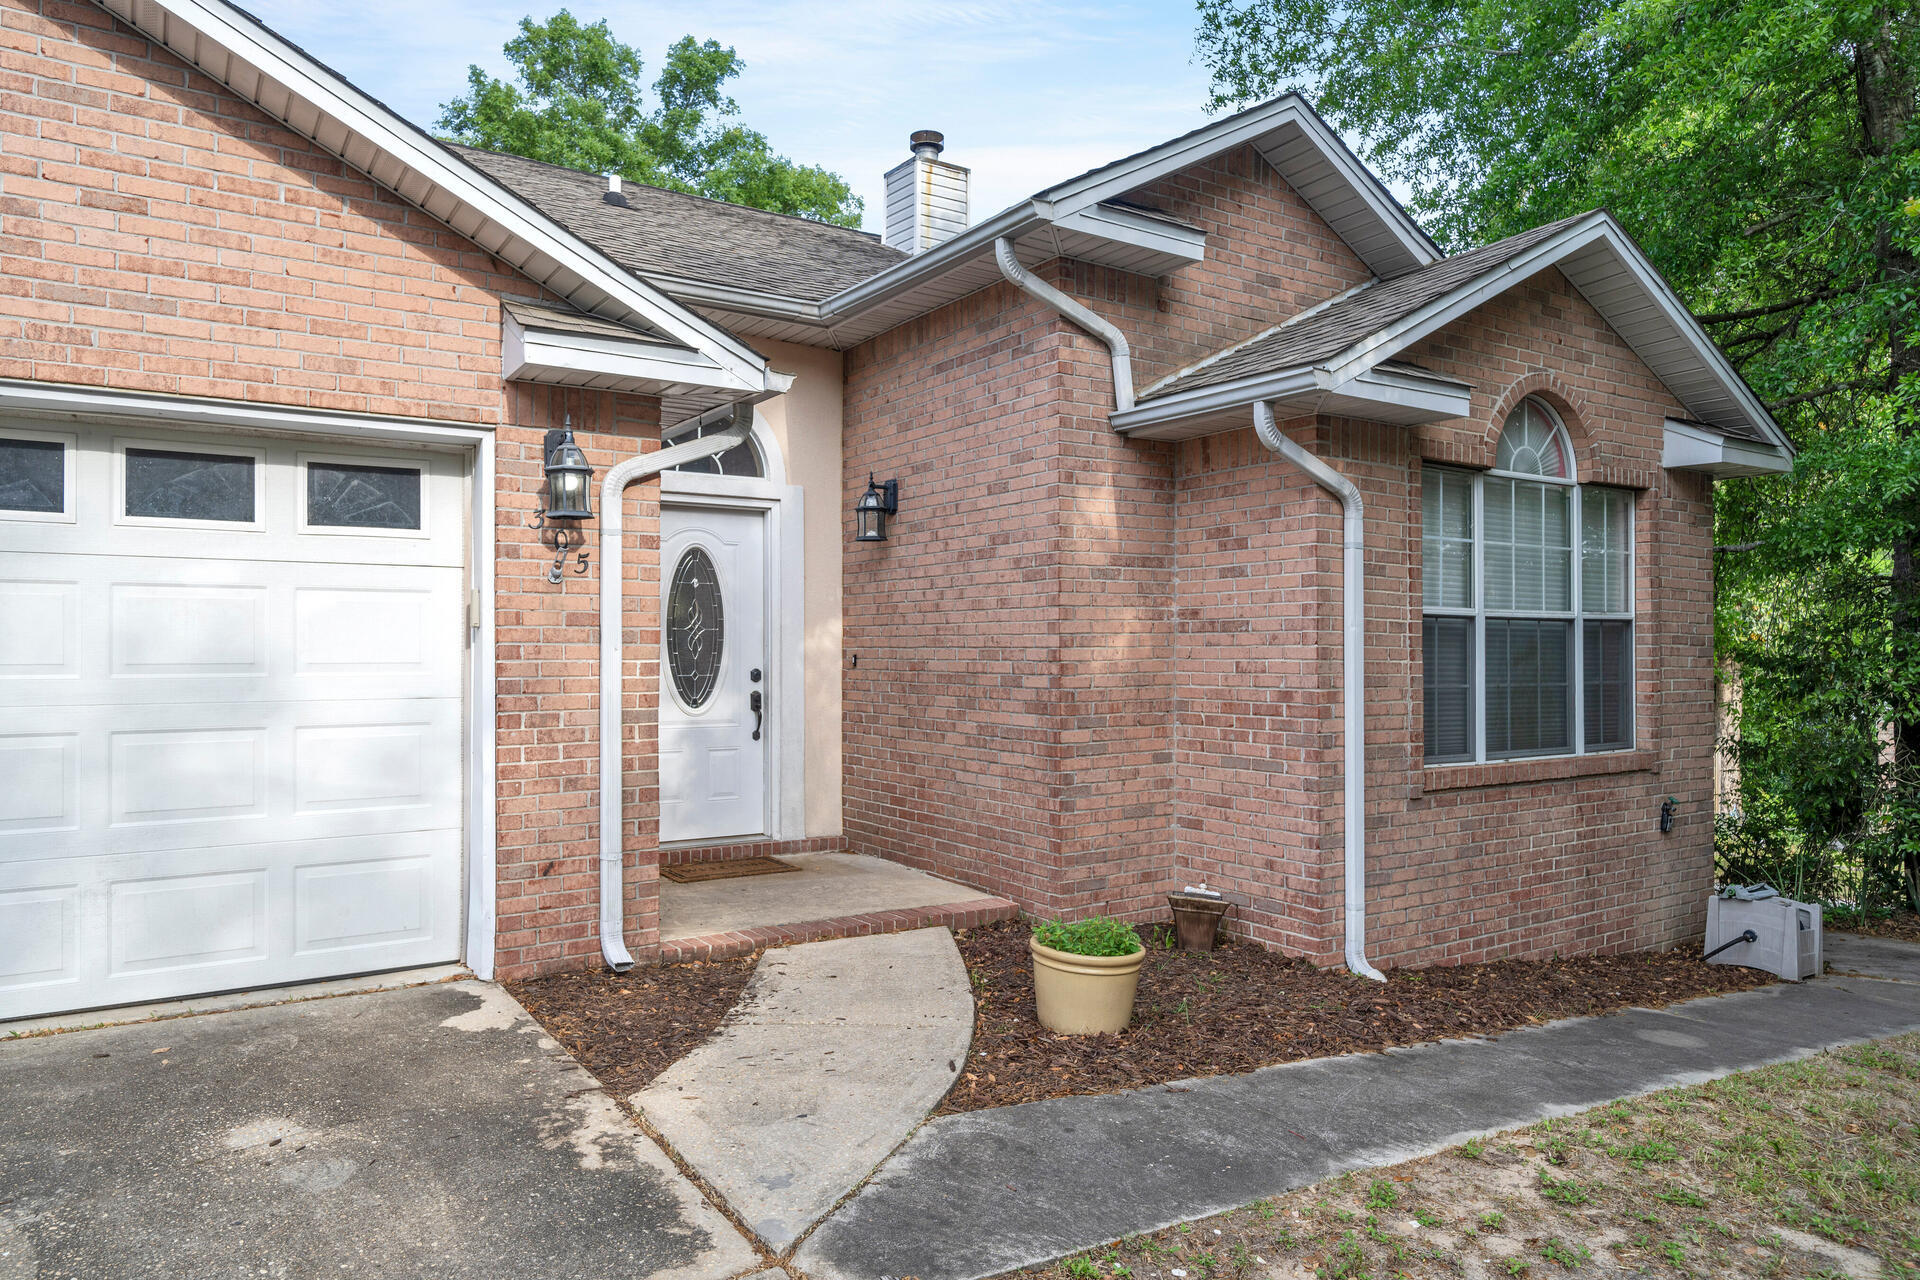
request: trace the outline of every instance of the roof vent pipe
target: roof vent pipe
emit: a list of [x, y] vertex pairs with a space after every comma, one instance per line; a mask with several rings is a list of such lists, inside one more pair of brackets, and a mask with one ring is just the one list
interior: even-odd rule
[[1009, 239], [1001, 236], [995, 240], [995, 257], [1003, 277], [1019, 289], [1043, 302], [1105, 344], [1110, 350], [1117, 413], [1134, 408], [1134, 391], [1128, 341], [1119, 329], [1061, 291], [1031, 276], [1020, 264]]
[[1256, 400], [1253, 407], [1256, 434], [1262, 446], [1294, 463], [1341, 502], [1343, 514], [1343, 648], [1342, 655], [1344, 779], [1343, 819], [1345, 842], [1345, 962], [1357, 976], [1384, 982], [1385, 978], [1365, 957], [1365, 836], [1363, 507], [1359, 490], [1354, 484], [1279, 430], [1270, 403]]
[[629, 203], [622, 190], [622, 179], [618, 173], [607, 173], [607, 189], [603, 196], [604, 202], [623, 207], [627, 207]]

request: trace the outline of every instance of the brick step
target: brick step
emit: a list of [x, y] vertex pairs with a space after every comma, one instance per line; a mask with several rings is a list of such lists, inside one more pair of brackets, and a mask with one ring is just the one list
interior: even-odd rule
[[970, 928], [1018, 916], [1017, 904], [997, 897], [984, 897], [951, 903], [850, 915], [819, 920], [762, 926], [720, 933], [691, 936], [661, 941], [656, 963], [667, 964], [742, 956], [768, 948], [829, 939], [892, 933], [926, 927]]

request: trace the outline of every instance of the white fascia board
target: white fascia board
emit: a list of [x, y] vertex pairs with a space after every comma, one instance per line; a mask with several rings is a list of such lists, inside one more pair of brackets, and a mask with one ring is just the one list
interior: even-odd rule
[[528, 329], [509, 315], [503, 322], [502, 362], [505, 381], [573, 381], [570, 375], [591, 374], [616, 380], [617, 389], [651, 393], [668, 387], [699, 386], [749, 396], [770, 388], [766, 378], [748, 382], [700, 352], [692, 349], [592, 335]]
[[468, 444], [493, 432], [494, 423], [457, 423], [394, 415], [364, 414], [127, 391], [74, 385], [0, 379], [0, 414], [159, 426], [214, 428], [403, 441], [425, 444]]
[[1792, 470], [1792, 460], [1786, 451], [1776, 446], [1730, 438], [1672, 419], [1665, 421], [1662, 466], [1670, 470], [1703, 472], [1718, 478], [1732, 476], [1787, 473]]
[[[1563, 260], [1590, 244], [1601, 243], [1614, 252], [1690, 347], [1744, 409], [1751, 422], [1791, 456], [1791, 447], [1777, 424], [1694, 318], [1610, 215], [1600, 210], [1407, 316], [1371, 334], [1327, 363], [1339, 380], [1352, 379], [1506, 291], [1515, 284]], [[1632, 335], [1620, 335], [1632, 346]]]
[[994, 241], [1002, 236], [1013, 237], [1050, 221], [1048, 214], [1037, 202], [1027, 201], [1012, 207], [932, 249], [923, 252], [820, 302], [819, 309], [823, 324], [831, 324], [850, 318], [854, 313], [916, 287], [974, 257], [992, 253]]
[[1108, 204], [1099, 204], [1053, 219], [1054, 226], [1061, 230], [1080, 233], [1147, 250], [1190, 263], [1204, 261], [1206, 236], [1203, 230], [1183, 226]]
[[1142, 428], [1207, 415], [1250, 404], [1257, 400], [1279, 400], [1324, 389], [1314, 369], [1302, 367], [1198, 389], [1142, 404], [1110, 416], [1110, 424], [1115, 431], [1124, 435]]
[[[242, 17], [217, 0], [99, 0], [103, 7], [136, 28], [147, 30], [137, 17], [148, 8], [184, 25], [313, 108], [323, 118], [385, 154], [486, 221], [520, 239], [587, 283], [687, 344], [706, 351], [744, 380], [764, 380], [765, 362], [735, 338], [631, 274], [472, 166], [452, 156], [425, 134], [364, 93], [322, 67], [262, 25]], [[171, 48], [164, 29], [146, 33]], [[297, 131], [318, 142], [319, 125]], [[285, 113], [275, 116], [293, 128]]]
[[1344, 414], [1358, 412], [1370, 405], [1393, 409], [1392, 422], [1437, 421], [1468, 414], [1472, 390], [1464, 384], [1394, 371], [1375, 371], [1350, 379], [1338, 379], [1322, 367], [1302, 366], [1211, 386], [1149, 402], [1110, 417], [1110, 425], [1122, 435], [1153, 426], [1216, 414], [1259, 401], [1279, 401], [1304, 395], [1316, 395], [1316, 403], [1337, 399]]
[[1056, 214], [1067, 214], [1123, 194], [1237, 146], [1251, 143], [1288, 125], [1295, 125], [1309, 138], [1419, 263], [1431, 263], [1444, 256], [1435, 243], [1411, 220], [1373, 173], [1355, 157], [1298, 94], [1287, 94], [1128, 160], [1063, 183], [1041, 193], [1037, 199], [1053, 206]]

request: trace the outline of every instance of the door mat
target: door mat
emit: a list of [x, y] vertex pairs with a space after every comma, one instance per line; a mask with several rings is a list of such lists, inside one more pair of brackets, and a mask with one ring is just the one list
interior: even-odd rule
[[801, 871], [799, 867], [775, 857], [750, 857], [744, 858], [670, 865], [659, 868], [662, 877], [676, 883], [688, 883]]

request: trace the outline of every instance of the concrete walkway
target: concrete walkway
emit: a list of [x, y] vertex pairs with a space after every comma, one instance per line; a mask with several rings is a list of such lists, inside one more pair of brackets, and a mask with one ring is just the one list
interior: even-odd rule
[[768, 1247], [782, 1252], [904, 1140], [942, 1098], [966, 1059], [974, 1009], [967, 975], [951, 933], [943, 928], [812, 943], [771, 951], [762, 958], [740, 1003], [717, 1034], [632, 1097], [631, 1102]]
[[0, 1042], [0, 1278], [257, 1280], [261, 1277], [646, 1277], [657, 1280], [722, 1280], [758, 1266], [760, 1257], [596, 1084], [498, 986], [459, 982]]
[[[974, 1280], [1305, 1186], [1346, 1170], [1388, 1164], [1437, 1151], [1477, 1133], [1518, 1126], [1626, 1096], [1681, 1085], [1863, 1039], [1920, 1029], [1920, 984], [1864, 978], [1831, 978], [1518, 1031], [1490, 1040], [1458, 1040], [1377, 1054], [1324, 1059], [1106, 1096], [1063, 1099], [936, 1119], [919, 1130], [862, 1191], [816, 1229], [796, 1253], [794, 1266], [814, 1280], [860, 1280], [909, 1275], [921, 1280]], [[1892, 974], [1911, 956], [1841, 943], [1835, 962]]]
[[883, 859], [850, 853], [820, 853], [782, 857], [801, 869], [797, 872], [685, 883], [661, 881], [660, 934], [662, 942], [862, 914], [999, 901], [991, 895]]

